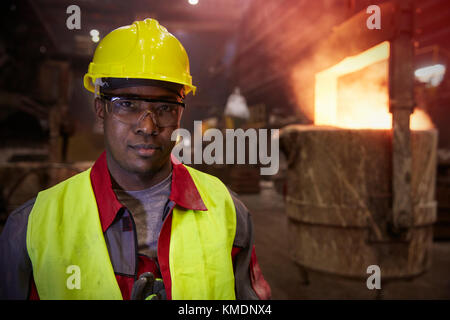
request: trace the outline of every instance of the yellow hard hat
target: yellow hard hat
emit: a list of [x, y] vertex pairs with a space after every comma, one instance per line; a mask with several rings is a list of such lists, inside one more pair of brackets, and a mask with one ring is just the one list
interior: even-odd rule
[[88, 72], [84, 77], [84, 85], [87, 90], [95, 93], [95, 81], [99, 78], [129, 78], [157, 80], [171, 82], [184, 85], [184, 91], [186, 95], [192, 90], [195, 95], [196, 87], [192, 85], [192, 78], [190, 74], [189, 60], [185, 49], [175, 36], [168, 32], [166, 28], [160, 25], [157, 20], [148, 18], [142, 21], [136, 21], [131, 25], [121, 27], [112, 31], [100, 42], [95, 51], [93, 60], [89, 65]]

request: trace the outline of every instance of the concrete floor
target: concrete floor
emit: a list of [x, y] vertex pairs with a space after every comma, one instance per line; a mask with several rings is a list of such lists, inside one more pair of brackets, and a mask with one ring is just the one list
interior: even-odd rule
[[386, 283], [381, 280], [381, 290], [369, 290], [366, 286], [366, 280], [350, 280], [315, 272], [309, 272], [309, 285], [302, 284], [300, 273], [298, 268], [289, 257], [287, 250], [288, 246], [287, 235], [287, 223], [282, 196], [275, 192], [270, 183], [263, 183], [260, 194], [248, 195], [240, 195], [241, 199], [248, 207], [252, 215], [255, 228], [255, 238], [256, 252], [261, 269], [272, 290], [272, 299], [374, 299], [378, 298], [385, 299], [450, 299], [450, 242], [437, 242], [433, 244], [431, 269], [421, 276], [411, 280], [398, 280]]

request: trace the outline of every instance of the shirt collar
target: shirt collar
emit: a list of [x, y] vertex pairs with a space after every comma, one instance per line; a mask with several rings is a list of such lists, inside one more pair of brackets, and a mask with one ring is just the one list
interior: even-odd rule
[[[91, 170], [90, 176], [94, 194], [96, 199], [98, 209], [103, 232], [105, 232], [112, 223], [120, 209], [125, 207], [117, 198], [112, 188], [111, 179], [107, 165], [105, 150], [94, 164]], [[172, 174], [171, 193], [169, 199], [184, 208], [193, 210], [206, 211], [207, 209], [197, 189], [193, 180], [185, 166], [181, 163], [171, 154], [172, 169], [173, 168]]]

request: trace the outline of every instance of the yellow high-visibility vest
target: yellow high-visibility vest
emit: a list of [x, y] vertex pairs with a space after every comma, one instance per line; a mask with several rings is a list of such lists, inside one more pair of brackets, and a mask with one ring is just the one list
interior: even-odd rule
[[[27, 231], [27, 250], [32, 263], [34, 280], [40, 299], [122, 299], [122, 295], [115, 276], [101, 226], [96, 200], [90, 180], [90, 168], [53, 187], [39, 193], [29, 217]], [[169, 253], [169, 267], [171, 278], [172, 299], [235, 299], [234, 280], [231, 252], [236, 230], [236, 214], [233, 201], [227, 189], [217, 178], [185, 166], [194, 182], [208, 211], [190, 210], [177, 206], [173, 209]]]

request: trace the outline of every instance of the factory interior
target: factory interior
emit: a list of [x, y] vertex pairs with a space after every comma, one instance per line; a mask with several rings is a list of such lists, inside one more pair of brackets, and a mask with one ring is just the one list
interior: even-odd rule
[[[180, 41], [188, 53], [193, 84], [197, 87], [196, 93], [187, 95], [181, 124], [194, 138], [194, 142], [182, 139], [183, 153], [208, 146], [208, 139], [195, 141], [195, 135], [201, 136], [211, 128], [224, 134], [228, 129], [271, 133], [256, 140], [246, 139], [243, 150], [245, 161], [192, 162], [186, 164], [217, 177], [242, 200], [251, 214], [258, 262], [274, 300], [374, 299], [450, 299], [450, 0], [146, 0], [1, 0], [0, 67], [0, 232], [12, 212], [41, 191], [91, 167], [105, 148], [103, 133], [94, 113], [94, 94], [84, 89], [83, 80], [98, 44], [112, 30], [148, 18], [155, 19]], [[277, 168], [264, 175], [262, 169], [274, 164], [257, 157], [252, 162], [250, 153], [265, 144]], [[378, 271], [380, 281], [371, 281]]]

